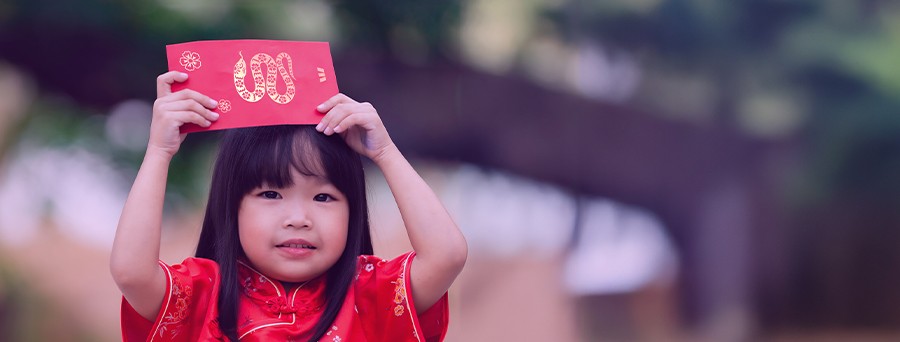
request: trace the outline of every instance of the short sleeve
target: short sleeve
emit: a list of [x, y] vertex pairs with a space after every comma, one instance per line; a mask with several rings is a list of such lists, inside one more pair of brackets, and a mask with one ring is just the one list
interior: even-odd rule
[[198, 258], [188, 258], [180, 264], [170, 266], [160, 261], [160, 265], [163, 269], [166, 276], [166, 289], [160, 310], [154, 322], [149, 321], [136, 312], [123, 297], [121, 312], [121, 321], [123, 340], [128, 342], [147, 341], [193, 341], [215, 339], [219, 328], [214, 325], [217, 314], [217, 298], [220, 278], [217, 264], [213, 260]]
[[415, 252], [409, 252], [391, 260], [386, 260], [373, 256], [360, 256], [358, 264], [358, 277], [355, 285], [357, 310], [363, 322], [363, 326], [369, 340], [400, 341], [442, 341], [448, 329], [449, 311], [447, 292], [430, 308], [423, 312], [416, 312], [411, 294], [412, 290], [409, 275]]

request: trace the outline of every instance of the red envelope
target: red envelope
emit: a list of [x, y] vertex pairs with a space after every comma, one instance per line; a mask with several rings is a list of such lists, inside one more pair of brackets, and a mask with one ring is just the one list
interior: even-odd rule
[[218, 106], [215, 110], [221, 117], [208, 128], [188, 123], [181, 127], [182, 133], [243, 127], [288, 124], [317, 124], [323, 115], [314, 108], [339, 92], [336, 81], [328, 43], [266, 40], [215, 40], [166, 45], [169, 70], [180, 71], [190, 75], [186, 82], [173, 84], [172, 92], [187, 88], [200, 92], [218, 101]]

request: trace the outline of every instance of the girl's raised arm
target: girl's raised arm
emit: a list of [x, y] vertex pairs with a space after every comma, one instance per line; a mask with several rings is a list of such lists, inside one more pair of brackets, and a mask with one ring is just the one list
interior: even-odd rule
[[339, 133], [355, 151], [373, 160], [382, 171], [397, 203], [410, 240], [416, 255], [411, 272], [412, 296], [417, 311], [422, 312], [432, 306], [449, 288], [463, 267], [467, 257], [467, 244], [464, 237], [438, 198], [392, 142], [376, 110], [369, 103], [359, 103], [342, 94], [338, 94], [319, 106], [319, 112], [327, 113], [317, 127], [319, 131], [329, 135]]
[[161, 75], [157, 79], [157, 99], [154, 103], [150, 137], [144, 159], [125, 204], [119, 221], [111, 254], [110, 268], [113, 278], [126, 299], [139, 314], [150, 320], [154, 320], [160, 308], [165, 290], [165, 275], [158, 264], [163, 203], [169, 164], [185, 137], [178, 129], [185, 123], [193, 123], [206, 127], [218, 118], [218, 114], [211, 111], [217, 105], [211, 98], [187, 89], [172, 94], [171, 85], [175, 82], [184, 82], [189, 75], [172, 71]]

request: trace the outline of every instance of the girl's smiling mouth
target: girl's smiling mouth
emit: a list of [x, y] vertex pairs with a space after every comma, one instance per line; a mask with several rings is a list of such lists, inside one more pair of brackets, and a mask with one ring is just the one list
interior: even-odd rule
[[316, 249], [316, 247], [310, 245], [300, 244], [279, 244], [281, 245], [276, 245], [276, 247], [283, 248], [301, 248], [312, 249]]
[[289, 256], [294, 257], [301, 257], [309, 254], [313, 251], [317, 249], [317, 247], [309, 242], [305, 240], [301, 239], [292, 239], [280, 243], [274, 246], [279, 250], [283, 252]]

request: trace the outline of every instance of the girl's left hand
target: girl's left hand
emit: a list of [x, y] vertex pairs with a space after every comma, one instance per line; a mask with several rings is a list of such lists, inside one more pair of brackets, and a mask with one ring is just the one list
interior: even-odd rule
[[325, 114], [320, 123], [316, 126], [316, 130], [327, 135], [340, 134], [351, 148], [358, 153], [376, 161], [387, 152], [396, 148], [388, 134], [384, 125], [375, 109], [371, 104], [366, 102], [360, 103], [343, 94], [337, 94], [317, 107], [318, 111]]

